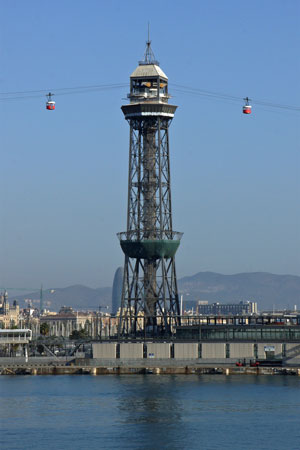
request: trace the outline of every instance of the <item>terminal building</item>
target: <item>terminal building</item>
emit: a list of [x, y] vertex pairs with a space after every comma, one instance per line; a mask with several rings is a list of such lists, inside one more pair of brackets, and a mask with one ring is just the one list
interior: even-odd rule
[[233, 364], [243, 359], [249, 364], [254, 361], [269, 362], [273, 364], [300, 365], [300, 314], [287, 314], [285, 315], [245, 315], [235, 316], [231, 315], [187, 316], [181, 320], [181, 325], [175, 327], [172, 340], [167, 341], [161, 338], [127, 341], [112, 341], [93, 343], [93, 357], [100, 359], [151, 359], [164, 360], [168, 359], [187, 360], [194, 360], [206, 364]]
[[261, 342], [266, 341], [291, 341], [300, 342], [300, 315], [296, 314], [288, 314], [284, 315], [254, 315], [248, 316], [244, 315], [240, 316], [227, 315], [221, 316], [200, 316], [188, 317], [186, 321], [180, 326], [176, 326], [176, 339], [187, 340], [236, 342], [237, 341], [245, 342], [246, 341]]

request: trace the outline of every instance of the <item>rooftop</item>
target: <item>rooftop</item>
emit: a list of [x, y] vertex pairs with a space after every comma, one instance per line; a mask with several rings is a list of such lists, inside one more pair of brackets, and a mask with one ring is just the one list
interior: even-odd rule
[[158, 65], [154, 64], [144, 64], [138, 66], [131, 75], [130, 78], [149, 77], [157, 77], [159, 76], [167, 80], [168, 80], [168, 78], [161, 68]]

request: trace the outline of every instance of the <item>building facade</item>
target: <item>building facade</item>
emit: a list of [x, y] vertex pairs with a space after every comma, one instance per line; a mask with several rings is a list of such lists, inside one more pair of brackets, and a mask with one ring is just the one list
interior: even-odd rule
[[247, 314], [257, 314], [258, 312], [257, 303], [249, 301], [229, 304], [223, 304], [218, 302], [210, 304], [206, 301], [199, 301], [197, 307], [197, 313], [201, 315], [207, 315], [211, 314], [216, 315], [223, 315], [227, 314], [236, 315]]
[[49, 331], [49, 336], [69, 338], [74, 331], [83, 331], [85, 336], [96, 339], [108, 337], [117, 334], [117, 326], [118, 318], [111, 318], [109, 314], [104, 314], [95, 312], [75, 311], [70, 307], [64, 307], [57, 313], [50, 313], [40, 317], [40, 326], [44, 323], [48, 325]]
[[19, 325], [19, 319], [20, 313], [19, 306], [17, 302], [18, 301], [14, 301], [12, 306], [9, 304], [7, 291], [3, 292], [5, 293], [0, 294], [0, 328], [8, 329]]

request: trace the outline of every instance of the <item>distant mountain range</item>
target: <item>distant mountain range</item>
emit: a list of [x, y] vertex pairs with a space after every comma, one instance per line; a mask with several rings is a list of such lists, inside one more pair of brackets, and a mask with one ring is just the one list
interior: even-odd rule
[[[45, 308], [50, 310], [57, 311], [63, 306], [71, 306], [75, 310], [99, 310], [99, 305], [101, 311], [110, 311], [111, 307], [112, 288], [110, 287], [97, 288], [95, 289], [87, 287], [83, 285], [74, 285], [64, 288], [60, 288], [49, 290], [45, 290], [43, 293], [43, 303]], [[39, 307], [40, 303], [40, 292], [31, 293], [10, 298], [10, 302], [13, 299], [17, 299], [21, 308], [26, 306], [28, 304], [27, 300], [31, 299], [34, 307]]]
[[[195, 306], [199, 300], [206, 300], [210, 303], [216, 302], [225, 303], [235, 303], [248, 300], [257, 302], [259, 310], [293, 308], [296, 304], [300, 310], [300, 276], [278, 275], [263, 272], [249, 273], [243, 273], [232, 275], [226, 275], [210, 272], [200, 272], [192, 276], [182, 278], [178, 280], [180, 294], [183, 294], [184, 306], [188, 308]], [[62, 305], [71, 306], [76, 310], [98, 310], [101, 305], [101, 311], [111, 311], [112, 287], [106, 287], [94, 289], [81, 285], [76, 285], [68, 287], [55, 289], [53, 293], [48, 290], [44, 292], [44, 306], [57, 312]], [[12, 297], [10, 301], [16, 298], [19, 302], [21, 307], [25, 306], [25, 299], [32, 299], [34, 306], [39, 307], [39, 292]]]
[[183, 295], [183, 298], [189, 308], [199, 300], [206, 300], [210, 303], [216, 302], [225, 303], [237, 303], [241, 301], [257, 301], [259, 310], [288, 308], [292, 309], [296, 304], [300, 310], [300, 277], [289, 275], [277, 275], [263, 272], [247, 273], [243, 273], [231, 275], [226, 275], [210, 272], [200, 272], [192, 276], [183, 278], [179, 280], [179, 289]]

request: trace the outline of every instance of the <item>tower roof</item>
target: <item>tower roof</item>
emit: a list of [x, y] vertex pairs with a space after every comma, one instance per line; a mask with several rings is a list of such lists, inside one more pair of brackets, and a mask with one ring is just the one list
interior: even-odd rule
[[156, 64], [139, 64], [139, 65], [130, 76], [131, 78], [140, 77], [155, 77], [159, 76], [167, 80], [168, 80], [168, 78], [161, 68]]

